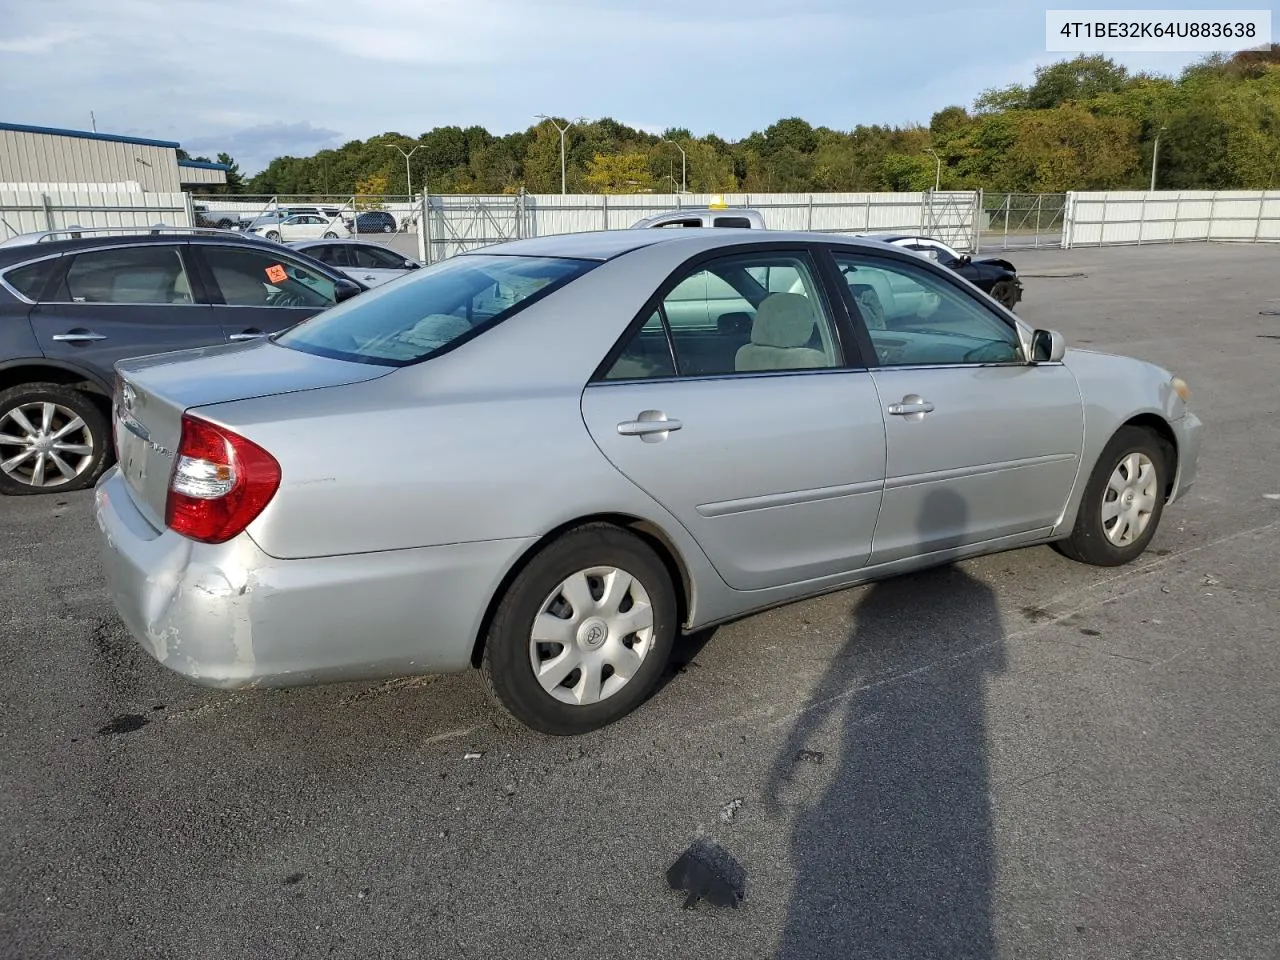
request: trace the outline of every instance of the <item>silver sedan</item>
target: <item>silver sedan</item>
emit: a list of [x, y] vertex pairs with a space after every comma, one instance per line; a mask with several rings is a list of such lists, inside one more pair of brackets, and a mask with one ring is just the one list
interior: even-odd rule
[[880, 243], [783, 232], [622, 230], [517, 241], [458, 256], [339, 305], [267, 340], [121, 362], [114, 404], [119, 463], [97, 484], [96, 517], [114, 604], [137, 641], [159, 662], [201, 684], [224, 687], [272, 686], [480, 669], [500, 705], [530, 727], [554, 734], [577, 734], [620, 719], [642, 703], [657, 681], [678, 635], [796, 599], [975, 555], [1047, 543], [1085, 564], [1124, 565], [1145, 551], [1167, 506], [1193, 485], [1201, 428], [1181, 379], [1144, 361], [1066, 348], [1059, 333], [1033, 329], [950, 270]]

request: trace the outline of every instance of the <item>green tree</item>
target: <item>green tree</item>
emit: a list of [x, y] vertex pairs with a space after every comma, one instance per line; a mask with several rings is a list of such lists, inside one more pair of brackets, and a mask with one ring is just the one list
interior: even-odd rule
[[654, 189], [654, 180], [648, 168], [648, 158], [641, 152], [609, 155], [596, 154], [588, 163], [584, 183], [589, 192], [605, 194], [629, 194], [643, 192]]

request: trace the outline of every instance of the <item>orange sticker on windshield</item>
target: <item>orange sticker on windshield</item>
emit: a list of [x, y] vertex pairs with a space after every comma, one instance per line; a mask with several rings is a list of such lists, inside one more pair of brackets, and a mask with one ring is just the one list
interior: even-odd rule
[[284, 282], [287, 278], [287, 274], [285, 268], [281, 265], [275, 264], [266, 268], [265, 272], [268, 279], [271, 283], [279, 283]]

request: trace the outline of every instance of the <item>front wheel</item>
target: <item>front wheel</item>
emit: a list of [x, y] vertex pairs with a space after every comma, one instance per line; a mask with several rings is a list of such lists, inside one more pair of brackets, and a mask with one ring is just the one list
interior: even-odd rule
[[1098, 459], [1085, 490], [1072, 535], [1054, 545], [1063, 555], [1080, 562], [1101, 566], [1118, 566], [1131, 562], [1144, 552], [1156, 532], [1164, 507], [1168, 468], [1166, 456], [1159, 440], [1149, 431], [1128, 425], [1117, 432]]
[[996, 282], [992, 287], [990, 295], [998, 302], [1011, 311], [1021, 299], [1021, 290], [1018, 284], [1012, 280], [1005, 279]]
[[561, 736], [585, 733], [611, 724], [634, 710], [652, 690], [669, 658], [677, 627], [677, 601], [671, 578], [661, 559], [646, 543], [619, 528], [599, 523], [572, 531], [542, 550], [514, 580], [500, 602], [485, 640], [482, 673], [495, 700], [518, 721], [540, 732]]
[[0, 393], [0, 492], [9, 495], [29, 495], [79, 490], [93, 485], [109, 465], [111, 450], [107, 420], [92, 399], [83, 393], [58, 384], [34, 383], [17, 386]]
[[275, 241], [279, 241], [281, 234], [277, 231], [268, 231], [265, 236], [269, 240]]

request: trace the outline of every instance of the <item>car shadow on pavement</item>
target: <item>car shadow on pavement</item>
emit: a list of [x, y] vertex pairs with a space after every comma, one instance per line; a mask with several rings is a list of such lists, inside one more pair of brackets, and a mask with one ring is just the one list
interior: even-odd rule
[[[996, 865], [984, 714], [985, 677], [1004, 670], [1004, 635], [993, 590], [956, 566], [948, 566], [873, 584], [855, 605], [852, 637], [833, 659], [775, 761], [768, 795], [794, 825], [789, 848], [795, 881], [777, 957], [809, 960], [994, 958], [997, 953], [992, 901]], [[941, 491], [930, 495], [921, 513], [920, 528], [964, 530], [968, 513], [961, 497]]]

